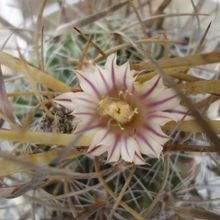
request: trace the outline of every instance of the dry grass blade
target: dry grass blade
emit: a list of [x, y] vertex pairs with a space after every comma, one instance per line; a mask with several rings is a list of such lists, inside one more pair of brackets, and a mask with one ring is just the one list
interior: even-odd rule
[[[103, 178], [100, 172], [100, 170], [99, 161], [97, 157], [95, 159], [95, 165], [96, 173], [97, 173], [99, 178], [98, 178], [101, 184], [104, 188], [106, 192], [110, 195], [117, 201], [117, 197], [118, 198], [116, 194], [112, 191]], [[135, 219], [140, 220], [144, 220], [144, 218], [138, 213], [133, 209], [127, 205], [124, 201], [121, 200], [119, 203], [122, 207], [132, 215]]]
[[103, 18], [110, 13], [114, 12], [114, 11], [118, 10], [124, 6], [128, 3], [128, 0], [126, 0], [107, 8], [102, 10], [102, 11], [95, 14], [79, 20], [77, 21], [72, 21], [61, 26], [55, 31], [55, 36], [58, 36], [63, 34], [64, 32], [71, 31], [72, 27], [76, 27], [75, 26], [79, 27], [93, 23], [96, 21], [101, 20], [99, 19]]
[[[162, 14], [167, 7], [171, 2], [173, 0], [163, 0], [163, 1], [159, 6], [155, 13], [155, 15], [159, 15]], [[155, 22], [155, 26], [157, 30], [160, 29], [162, 29], [163, 24], [164, 20], [164, 18], [161, 18], [157, 20], [153, 23], [152, 23], [151, 27]]]
[[174, 151], [191, 152], [201, 152], [199, 153], [206, 152], [220, 152], [220, 149], [218, 147], [214, 146], [210, 146], [196, 145], [180, 144], [166, 144], [163, 149], [163, 152], [170, 151]]
[[114, 213], [116, 209], [119, 204], [119, 203], [123, 197], [126, 191], [129, 186], [131, 180], [136, 170], [136, 166], [134, 164], [133, 166], [128, 177], [127, 177], [126, 181], [119, 194], [115, 203], [112, 208], [112, 210], [109, 216], [109, 220], [112, 219], [113, 213]]
[[[120, 50], [128, 47], [133, 44], [137, 45], [140, 44], [152, 43], [165, 44], [180, 44], [184, 43], [182, 41], [172, 40], [168, 40], [153, 38], [147, 38], [149, 39], [144, 39], [131, 42], [121, 44], [109, 49], [106, 51], [105, 52], [105, 53], [107, 56]], [[100, 56], [97, 56], [94, 60], [94, 62], [99, 62], [97, 61], [101, 60], [102, 56], [98, 55]]]
[[[201, 14], [189, 13], [175, 13], [171, 14], [164, 14], [152, 16], [142, 20], [144, 24], [146, 27], [151, 26], [153, 20], [154, 21], [158, 19], [162, 19], [170, 17], [174, 17], [187, 16], [198, 16], [198, 15], [202, 16], [206, 16], [209, 14], [205, 14], [199, 13]], [[121, 28], [120, 31], [124, 31], [136, 26], [138, 23], [139, 22], [134, 22], [126, 26]]]
[[[72, 214], [72, 217], [75, 218], [77, 217], [77, 212], [75, 207], [74, 206], [72, 199], [69, 197], [67, 197], [68, 204]], [[71, 191], [71, 187], [70, 189], [69, 184], [67, 180], [65, 179], [63, 180], [64, 184], [64, 195], [68, 195]]]
[[217, 147], [220, 147], [220, 139], [216, 134], [213, 128], [211, 127], [206, 118], [204, 118], [191, 101], [188, 97], [186, 97], [182, 91], [178, 86], [172, 79], [171, 77], [164, 72], [162, 68], [158, 65], [156, 61], [155, 61], [149, 56], [150, 63], [156, 72], [163, 77], [164, 81], [174, 90], [181, 100], [186, 106], [192, 115], [193, 116], [194, 116], [197, 122], [204, 131], [207, 136], [212, 143]]
[[131, 0], [129, 3], [131, 6], [136, 16], [139, 23], [144, 36], [146, 36], [150, 37], [150, 33], [147, 32], [144, 24], [140, 15], [133, 2]]
[[[18, 131], [18, 132], [6, 130], [0, 130], [0, 140], [16, 141], [17, 142], [35, 144], [56, 145], [65, 145], [69, 144], [74, 137], [74, 135], [70, 134], [53, 133], [41, 132], [34, 132], [26, 131], [28, 132]], [[87, 146], [89, 145], [91, 140], [91, 136], [87, 136], [85, 135], [77, 142], [77, 146]]]
[[[61, 149], [57, 149], [55, 150], [54, 150], [47, 152], [40, 153], [27, 155], [18, 156], [18, 159], [22, 161], [28, 161], [34, 164], [41, 165], [48, 165], [52, 160], [54, 158], [61, 153]], [[0, 169], [0, 177], [12, 175], [12, 174], [20, 172], [31, 172], [30, 167], [26, 166], [19, 166], [19, 164], [13, 163], [7, 160], [3, 159], [1, 159], [0, 162], [0, 167], [4, 167], [4, 169]], [[77, 157], [82, 155], [84, 154], [76, 150], [71, 150], [68, 155], [65, 156], [64, 159], [65, 160]]]
[[[34, 94], [34, 92], [29, 91], [26, 91], [22, 92], [13, 92], [7, 93], [8, 98], [9, 97], [24, 96], [33, 96]], [[52, 97], [60, 95], [60, 92], [48, 91], [39, 91], [38, 93], [43, 96], [52, 96]]]
[[[17, 131], [19, 132], [8, 130], [0, 130], [0, 140], [13, 141], [23, 143], [41, 144], [50, 145], [65, 145], [69, 144], [74, 137], [74, 135], [72, 134], [49, 133], [45, 132], [34, 132], [26, 131], [28, 132]], [[203, 132], [203, 130], [195, 120], [191, 120], [193, 121], [185, 121], [180, 124], [177, 129], [178, 131], [193, 132]], [[92, 137], [88, 135], [83, 134], [83, 136], [78, 141], [75, 146], [87, 146], [90, 144]], [[209, 120], [208, 122], [209, 124], [216, 133], [220, 134], [220, 121], [216, 120]], [[165, 130], [171, 130], [176, 127], [177, 123], [175, 122], [170, 122], [163, 126], [164, 131]]]
[[180, 216], [184, 217], [188, 219], [189, 218], [193, 218], [207, 220], [215, 220], [220, 219], [220, 214], [215, 213], [207, 210], [197, 209], [199, 208], [183, 207], [177, 207], [179, 208], [175, 208], [176, 214], [178, 214]]
[[212, 22], [210, 22], [207, 27], [202, 37], [194, 51], [193, 54], [196, 54], [200, 52], [201, 48], [202, 48], [207, 35], [210, 29]]
[[167, 183], [167, 182], [169, 175], [169, 158], [166, 156], [165, 155], [164, 162], [164, 167], [163, 176], [163, 180], [161, 184], [160, 189], [157, 193], [153, 201], [149, 207], [149, 208], [144, 211], [143, 214], [145, 218], [145, 219], [149, 219], [149, 218], [151, 214], [151, 213], [160, 200], [161, 198], [161, 196], [164, 190]]
[[16, 27], [10, 23], [1, 16], [0, 17], [0, 23], [4, 25], [7, 29], [11, 31], [15, 34], [21, 38], [29, 44], [33, 43], [32, 42], [32, 38], [27, 34], [25, 34], [23, 30], [20, 30]]
[[[187, 29], [192, 26], [192, 17], [189, 17], [189, 18], [185, 23], [183, 26], [181, 31], [180, 32], [180, 36], [184, 34]], [[201, 11], [201, 10], [203, 6], [206, 1], [207, 0], [202, 0], [198, 1], [196, 5], [194, 4], [196, 6], [192, 6], [197, 9], [193, 11]], [[198, 24], [198, 19], [197, 22]]]
[[[23, 160], [16, 156], [5, 154], [7, 153], [0, 152], [0, 157], [6, 161], [6, 160], [12, 163], [14, 163], [20, 166], [22, 166], [29, 169], [31, 171], [35, 171], [35, 173], [49, 175], [59, 177], [65, 177], [71, 179], [83, 179], [98, 178], [99, 175], [95, 172], [84, 173], [78, 172], [74, 172], [68, 169], [63, 169], [56, 168], [49, 166], [42, 165], [37, 163], [33, 163], [32, 161], [27, 161]], [[100, 173], [104, 176], [112, 172], [112, 168], [108, 168], [110, 169], [106, 169]], [[63, 150], [59, 151], [62, 152], [62, 151]]]
[[39, 12], [37, 18], [36, 26], [35, 37], [36, 54], [38, 64], [39, 68], [43, 70], [43, 56], [42, 58], [43, 50], [42, 52], [43, 48], [43, 46], [42, 48], [40, 44], [39, 46], [39, 42], [44, 42], [41, 40], [43, 37], [43, 32], [41, 31], [43, 26], [42, 24], [42, 20], [43, 12], [48, 1], [49, 0], [44, 0], [42, 1], [41, 2]]
[[7, 198], [10, 199], [16, 198], [21, 196], [25, 194], [27, 192], [31, 190], [37, 189], [37, 187], [38, 187], [45, 181], [47, 176], [45, 174], [41, 173], [38, 174], [33, 176], [32, 180], [29, 182], [23, 185], [16, 188]]
[[[189, 69], [189, 67], [179, 67], [177, 68], [173, 68], [165, 70], [170, 73], [167, 74], [171, 75], [171, 74], [175, 75], [177, 73], [181, 73], [180, 75], [184, 76], [181, 78], [188, 77], [190, 76], [186, 74], [182, 74], [184, 73], [188, 73], [187, 72]], [[195, 54], [199, 53], [202, 48], [207, 35], [209, 31], [211, 26], [211, 22], [210, 22], [205, 31], [202, 37], [198, 43], [197, 47], [194, 50], [192, 54]], [[192, 77], [191, 75], [190, 77]]]
[[24, 66], [22, 63], [19, 59], [12, 56], [6, 53], [2, 52], [0, 52], [0, 64], [4, 65], [8, 67], [21, 73], [25, 73], [28, 72], [28, 73], [32, 78], [32, 79], [36, 80], [36, 82], [40, 83], [46, 87], [51, 89], [55, 91], [66, 92], [72, 91], [71, 90], [71, 88], [67, 85], [44, 72], [38, 69], [30, 64], [26, 63]]
[[26, 77], [25, 77], [29, 83], [36, 98], [39, 104], [44, 110], [49, 117], [53, 118], [53, 117], [52, 113], [48, 110], [45, 104], [42, 100], [42, 96], [39, 93], [37, 88], [37, 84], [35, 80], [31, 77], [33, 76], [29, 74], [28, 69], [27, 63], [20, 51], [18, 47], [17, 51], [18, 50], [20, 58], [20, 62], [23, 67], [24, 65], [24, 70], [27, 70], [22, 73], [25, 74]]
[[[179, 125], [177, 129], [178, 131], [193, 132], [204, 132], [204, 129], [200, 126], [198, 122], [194, 120], [190, 121], [184, 121]], [[220, 121], [218, 120], [209, 120], [208, 122], [209, 124], [215, 132], [217, 134], [219, 134], [220, 132]], [[163, 126], [163, 129], [166, 130], [171, 130], [176, 127], [178, 122], [171, 121], [173, 122], [169, 122]]]
[[[169, 68], [180, 67], [184, 66], [189, 67], [207, 64], [216, 63], [220, 61], [220, 52], [216, 51], [218, 52], [213, 52], [201, 54], [187, 56], [185, 57], [169, 58], [165, 58], [158, 61], [157, 63], [160, 67], [161, 68]], [[154, 69], [151, 65], [150, 62], [146, 62], [144, 63], [136, 64], [132, 65], [132, 68], [139, 71], [140, 70], [150, 71], [154, 71]]]
[[18, 186], [12, 186], [8, 187], [1, 187], [0, 190], [0, 197], [5, 198], [6, 198], [12, 194], [10, 193], [14, 193], [13, 192], [16, 188]]
[[12, 127], [13, 128], [17, 129], [18, 127], [16, 123], [15, 119], [13, 115], [13, 111], [7, 95], [6, 90], [2, 73], [1, 69], [1, 65], [0, 67], [0, 110], [4, 115], [7, 119], [9, 123]]
[[97, 51], [101, 54], [104, 59], [108, 58], [107, 57], [107, 56], [103, 50], [96, 44], [94, 43], [92, 39], [87, 37], [83, 32], [78, 29], [80, 28], [74, 27], [74, 29], [82, 35], [82, 37], [86, 39]]
[[199, 80], [201, 81], [191, 82], [187, 83], [179, 86], [185, 94], [190, 94], [207, 93], [215, 93], [219, 94], [220, 92], [220, 80]]
[[[179, 67], [178, 70], [179, 71], [178, 73], [176, 69], [173, 70], [175, 71], [171, 71], [174, 69], [168, 70], [167, 69], [167, 74], [175, 78], [182, 80], [191, 82], [193, 81], [204, 80], [202, 79], [191, 75], [183, 74], [183, 71], [184, 73], [186, 69], [185, 67], [181, 70]], [[144, 75], [139, 75], [136, 80], [140, 83], [142, 83], [146, 81], [151, 79], [152, 78], [156, 75], [158, 75], [154, 72], [150, 72], [152, 73], [142, 74]]]
[[[179, 125], [177, 129], [178, 131], [193, 132], [204, 132], [204, 130], [199, 124], [196, 120], [191, 120], [187, 121], [184, 121]], [[207, 121], [209, 125], [209, 127], [210, 125], [215, 132], [215, 133], [219, 134], [220, 132], [220, 121], [218, 120], [209, 120]], [[171, 130], [177, 126], [177, 123], [173, 121], [171, 122], [169, 122], [163, 126], [163, 129], [166, 130]]]
[[79, 59], [78, 66], [77, 70], [78, 69], [82, 69], [84, 64], [84, 60], [88, 51], [90, 45], [92, 41], [91, 37], [86, 44], [83, 50]]

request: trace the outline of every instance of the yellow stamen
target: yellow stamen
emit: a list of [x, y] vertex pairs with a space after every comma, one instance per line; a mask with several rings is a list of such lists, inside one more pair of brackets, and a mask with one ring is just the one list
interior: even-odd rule
[[137, 107], [133, 109], [131, 105], [130, 105], [126, 102], [125, 101], [112, 99], [111, 97], [106, 97], [100, 101], [99, 104], [99, 112], [101, 116], [109, 116], [121, 125], [125, 124], [129, 122], [133, 119], [134, 115], [138, 113]]

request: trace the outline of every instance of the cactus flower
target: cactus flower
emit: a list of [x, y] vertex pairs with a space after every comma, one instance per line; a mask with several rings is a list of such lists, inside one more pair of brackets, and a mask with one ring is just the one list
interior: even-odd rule
[[65, 93], [55, 98], [55, 102], [62, 105], [70, 110], [75, 117], [79, 121], [76, 132], [82, 131], [91, 134], [93, 138], [88, 149], [89, 154], [97, 156], [107, 152], [107, 162], [114, 162], [120, 159], [137, 164], [146, 164], [143, 154], [149, 157], [159, 158], [161, 154], [163, 145], [171, 138], [161, 130], [161, 126], [168, 122], [173, 120], [177, 121], [183, 117], [183, 112], [181, 111], [180, 100], [172, 89], [165, 86], [161, 78], [157, 76], [141, 84], [135, 81], [135, 71], [131, 70], [128, 62], [120, 66], [116, 65], [117, 54], [113, 54], [108, 57], [104, 67], [96, 65], [92, 71], [76, 71], [82, 91], [78, 92], [71, 92]]

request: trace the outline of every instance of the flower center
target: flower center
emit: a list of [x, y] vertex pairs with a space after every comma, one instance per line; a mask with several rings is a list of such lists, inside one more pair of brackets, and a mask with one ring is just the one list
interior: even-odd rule
[[100, 116], [108, 116], [112, 119], [116, 121], [119, 125], [124, 125], [130, 122], [133, 118], [135, 114], [138, 114], [138, 109], [136, 108], [134, 108], [128, 103], [126, 101], [115, 98], [109, 97], [104, 97], [99, 103], [99, 108], [98, 108]]

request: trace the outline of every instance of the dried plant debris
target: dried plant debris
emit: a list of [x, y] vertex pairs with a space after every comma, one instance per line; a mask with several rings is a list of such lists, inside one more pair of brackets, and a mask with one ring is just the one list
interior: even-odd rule
[[59, 105], [55, 104], [53, 104], [49, 109], [50, 112], [52, 113], [53, 117], [49, 117], [49, 116], [45, 114], [42, 118], [40, 122], [40, 129], [45, 132], [65, 133], [72, 133], [76, 126], [76, 121], [74, 126], [74, 116], [70, 113], [72, 112], [63, 107]]

